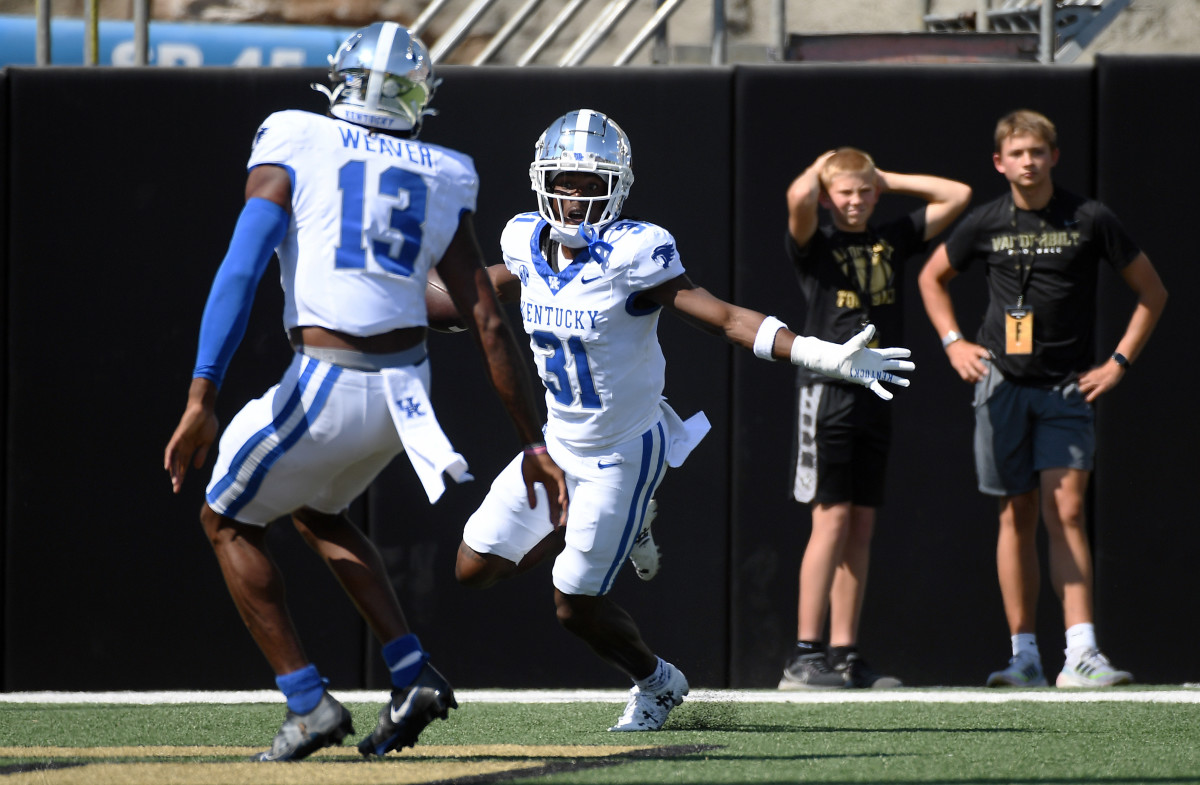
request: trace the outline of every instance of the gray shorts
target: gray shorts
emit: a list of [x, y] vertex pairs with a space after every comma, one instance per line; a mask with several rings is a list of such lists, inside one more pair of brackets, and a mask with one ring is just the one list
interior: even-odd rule
[[1018, 495], [1039, 488], [1039, 473], [1045, 469], [1066, 468], [1092, 471], [1095, 447], [1094, 410], [1081, 393], [1077, 383], [1050, 388], [1028, 386], [1008, 382], [994, 365], [985, 361], [990, 371], [976, 384], [974, 405], [976, 420], [974, 447], [979, 490], [987, 495], [1002, 496]]

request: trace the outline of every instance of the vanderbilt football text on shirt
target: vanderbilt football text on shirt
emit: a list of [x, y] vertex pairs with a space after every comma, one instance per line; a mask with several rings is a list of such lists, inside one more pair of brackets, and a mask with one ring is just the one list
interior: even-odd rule
[[[1137, 257], [1141, 250], [1126, 233], [1113, 213], [1102, 203], [1056, 188], [1049, 204], [1038, 212], [1016, 208], [1010, 192], [970, 212], [947, 239], [946, 248], [951, 266], [961, 272], [980, 260], [985, 264], [990, 300], [975, 341], [989, 350], [1003, 377], [1026, 385], [1053, 386], [1066, 383], [1095, 364], [1094, 333], [1098, 271], [1101, 260], [1120, 271]], [[1013, 351], [1012, 312], [1026, 309], [1032, 313], [1032, 344]]]
[[[910, 257], [925, 249], [925, 209], [921, 209], [861, 233], [841, 231], [828, 224], [819, 227], [805, 247], [801, 249], [789, 233], [786, 242], [788, 253], [795, 267], [805, 303], [805, 320], [802, 334], [842, 344], [857, 334], [868, 321], [877, 327], [873, 346], [903, 346], [903, 313], [898, 304], [896, 289], [902, 285], [904, 265]], [[799, 384], [815, 381], [831, 382], [829, 378], [803, 368], [798, 368]]]

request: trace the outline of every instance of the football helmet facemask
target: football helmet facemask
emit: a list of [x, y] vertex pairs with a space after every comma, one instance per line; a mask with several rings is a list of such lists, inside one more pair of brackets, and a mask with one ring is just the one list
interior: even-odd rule
[[437, 113], [428, 107], [441, 80], [434, 78], [432, 62], [426, 46], [407, 29], [394, 22], [376, 22], [351, 34], [329, 58], [331, 90], [321, 85], [312, 86], [329, 97], [331, 115], [349, 122], [386, 131], [408, 131], [410, 137], [417, 137], [423, 117]]
[[564, 234], [573, 235], [579, 232], [580, 226], [563, 223], [556, 205], [563, 197], [554, 195], [551, 186], [555, 176], [563, 172], [580, 172], [599, 175], [607, 184], [606, 194], [595, 197], [570, 196], [571, 200], [593, 202], [607, 200], [602, 215], [590, 224], [598, 230], [618, 217], [634, 180], [630, 143], [627, 136], [615, 122], [602, 113], [585, 109], [570, 112], [555, 120], [540, 137], [535, 146], [535, 156], [530, 168], [531, 189], [537, 193], [539, 214], [553, 227]]

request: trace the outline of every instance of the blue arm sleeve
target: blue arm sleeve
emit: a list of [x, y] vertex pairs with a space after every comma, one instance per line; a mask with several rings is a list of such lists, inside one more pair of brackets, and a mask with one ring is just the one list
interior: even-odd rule
[[232, 357], [244, 335], [256, 289], [277, 245], [283, 240], [290, 221], [288, 213], [280, 206], [268, 200], [256, 197], [248, 200], [237, 221], [227, 253], [215, 276], [202, 318], [197, 356], [193, 376], [207, 378], [220, 386]]

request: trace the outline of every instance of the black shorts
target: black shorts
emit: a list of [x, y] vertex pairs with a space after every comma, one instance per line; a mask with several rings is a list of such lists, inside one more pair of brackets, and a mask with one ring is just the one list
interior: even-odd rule
[[800, 387], [797, 396], [797, 414], [793, 445], [792, 495], [798, 502], [826, 504], [848, 503], [876, 508], [883, 504], [892, 419], [891, 406], [864, 386], [817, 382]]
[[1095, 448], [1094, 408], [1085, 399], [1077, 382], [1049, 388], [1033, 387], [1007, 381], [994, 365], [987, 361], [989, 372], [976, 383], [974, 404], [976, 424], [974, 440], [976, 467], [980, 492], [995, 496], [1015, 496], [1039, 488], [1041, 471], [1057, 468], [1066, 468], [1090, 472], [1093, 468]]

